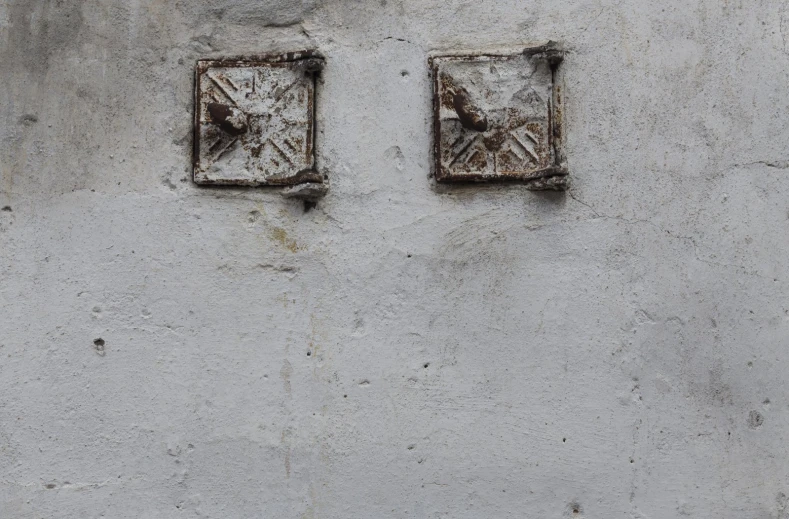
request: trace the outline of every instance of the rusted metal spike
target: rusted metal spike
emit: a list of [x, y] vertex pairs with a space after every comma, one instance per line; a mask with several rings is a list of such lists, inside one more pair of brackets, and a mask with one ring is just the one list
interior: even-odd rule
[[468, 92], [463, 89], [458, 89], [453, 98], [453, 105], [460, 121], [463, 127], [467, 129], [482, 132], [488, 131], [488, 124], [487, 115], [479, 108], [473, 104], [469, 97]]
[[247, 117], [240, 109], [221, 103], [207, 103], [207, 110], [211, 118], [212, 122], [218, 126], [222, 130], [228, 134], [236, 137], [242, 135], [248, 131], [248, 126]]

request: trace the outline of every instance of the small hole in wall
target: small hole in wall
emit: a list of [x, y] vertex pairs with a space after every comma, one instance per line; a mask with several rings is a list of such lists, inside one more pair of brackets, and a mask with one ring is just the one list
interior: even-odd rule
[[566, 442], [566, 438], [564, 438], [562, 439], [563, 443]]
[[310, 357], [312, 353], [311, 351], [307, 351], [307, 356]]
[[426, 363], [422, 366], [426, 369], [428, 368], [430, 364], [428, 363]]
[[96, 351], [100, 356], [104, 356], [105, 352], [105, 342], [102, 338], [98, 338], [93, 341], [94, 347]]
[[1, 210], [5, 212], [12, 212], [12, 208], [9, 206], [3, 206]]
[[349, 396], [346, 394], [344, 394], [343, 397], [346, 398]]

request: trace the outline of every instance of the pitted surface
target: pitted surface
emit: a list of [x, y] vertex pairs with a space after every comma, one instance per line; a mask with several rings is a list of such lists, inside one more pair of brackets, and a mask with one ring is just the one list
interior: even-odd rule
[[[4, 519], [276, 519], [785, 518], [789, 509], [788, 273], [789, 177], [789, 25], [785, 0], [353, 0], [0, 0], [0, 517]], [[550, 40], [565, 43], [564, 132], [572, 185], [565, 193], [535, 193], [518, 183], [436, 184], [433, 179], [432, 102], [427, 56], [523, 49]], [[198, 186], [192, 181], [194, 70], [197, 60], [285, 53], [316, 48], [327, 58], [316, 88], [316, 168], [331, 177], [328, 194], [319, 187], [261, 188]], [[469, 124], [484, 126], [470, 108]]]

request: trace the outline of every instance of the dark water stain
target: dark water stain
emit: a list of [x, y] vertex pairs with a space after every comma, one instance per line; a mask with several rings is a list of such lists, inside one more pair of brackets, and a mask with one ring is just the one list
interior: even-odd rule
[[77, 45], [84, 21], [81, 9], [82, 2], [59, 0], [14, 0], [8, 9], [9, 17], [9, 40], [4, 53], [5, 63], [23, 67], [35, 75], [43, 75], [50, 66], [54, 56], [65, 49]]
[[317, 0], [272, 0], [265, 2], [257, 0], [204, 0], [200, 2], [177, 2], [176, 7], [196, 24], [204, 23], [206, 19], [214, 19], [229, 23], [243, 25], [253, 25], [273, 27], [284, 27], [298, 24], [304, 20], [307, 15], [311, 13], [317, 4]]

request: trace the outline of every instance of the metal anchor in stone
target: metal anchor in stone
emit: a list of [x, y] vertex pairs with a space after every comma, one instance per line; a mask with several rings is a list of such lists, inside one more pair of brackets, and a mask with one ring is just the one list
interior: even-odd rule
[[469, 93], [465, 88], [456, 84], [448, 75], [445, 80], [448, 88], [452, 97], [452, 105], [462, 126], [468, 130], [483, 132], [487, 131], [488, 127], [488, 121], [487, 114], [478, 105], [473, 102]]
[[220, 103], [207, 103], [207, 110], [211, 118], [211, 122], [217, 126], [223, 131], [229, 135], [236, 137], [244, 134], [249, 130], [248, 116], [236, 107]]
[[488, 130], [488, 120], [487, 115], [483, 110], [473, 103], [468, 92], [463, 88], [456, 88], [457, 90], [453, 97], [453, 105], [459, 120], [464, 128], [479, 132], [484, 132]]

